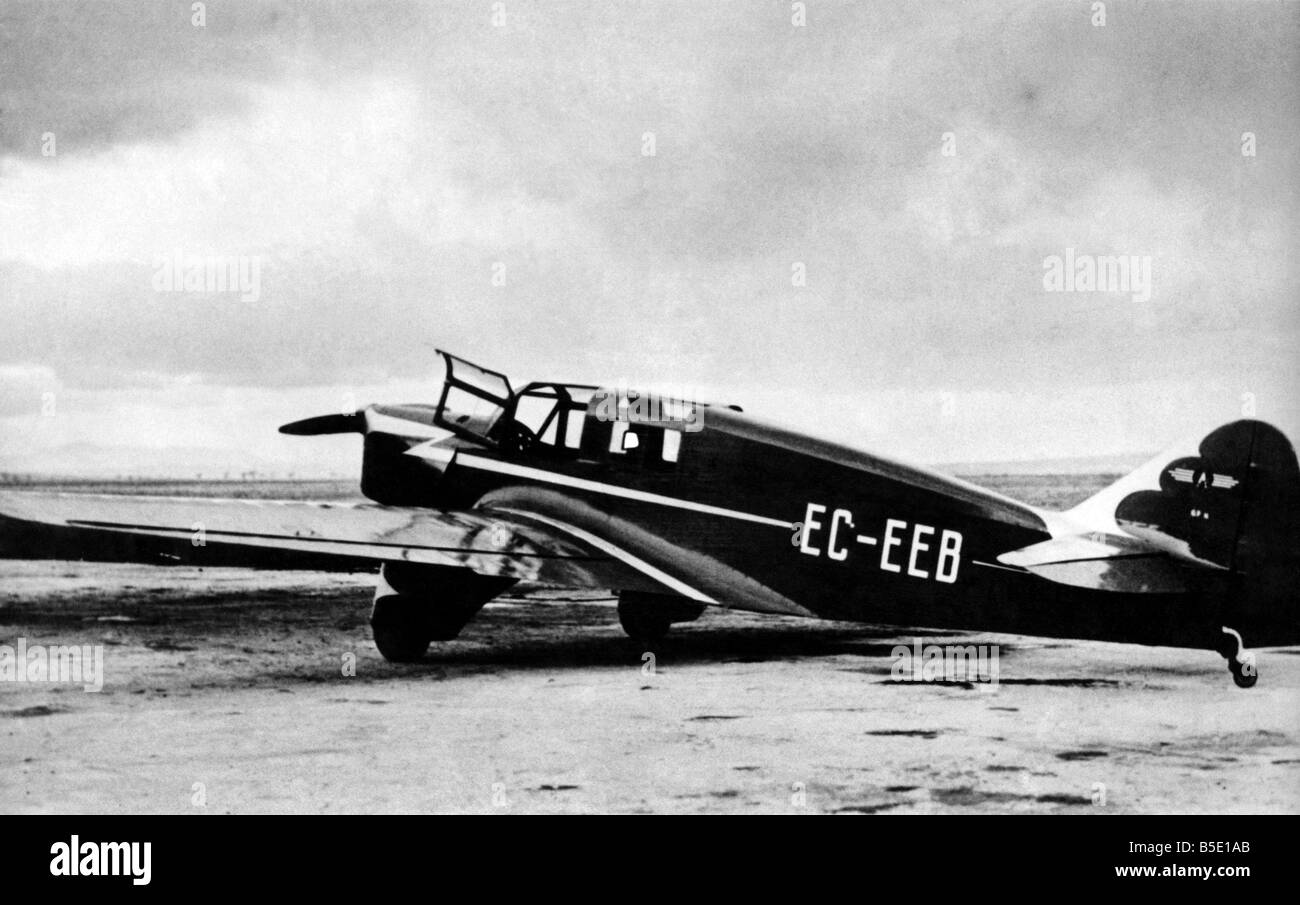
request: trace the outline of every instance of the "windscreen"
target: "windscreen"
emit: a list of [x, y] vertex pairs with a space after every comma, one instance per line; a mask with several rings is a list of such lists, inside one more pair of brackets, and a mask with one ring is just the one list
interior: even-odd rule
[[434, 422], [462, 436], [477, 440], [490, 441], [490, 432], [503, 413], [512, 396], [512, 391], [506, 375], [491, 371], [439, 350], [446, 363], [446, 378]]

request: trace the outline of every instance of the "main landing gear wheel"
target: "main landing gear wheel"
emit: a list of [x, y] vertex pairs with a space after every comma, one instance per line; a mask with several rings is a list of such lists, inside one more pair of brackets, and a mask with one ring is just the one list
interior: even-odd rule
[[381, 655], [388, 661], [402, 663], [417, 662], [423, 658], [432, 640], [432, 635], [426, 628], [416, 605], [396, 597], [375, 601], [371, 622], [373, 639]]
[[1220, 653], [1227, 659], [1230, 672], [1236, 685], [1244, 689], [1253, 687], [1258, 682], [1258, 672], [1254, 654], [1246, 650], [1241, 635], [1236, 631], [1226, 626], [1222, 628], [1223, 638]]
[[392, 662], [416, 662], [422, 659], [432, 641], [454, 639], [476, 612], [465, 613], [456, 608], [442, 610], [429, 600], [400, 595], [391, 595], [375, 601], [371, 618], [372, 634], [377, 648], [384, 658]]
[[370, 621], [376, 647], [385, 659], [394, 662], [416, 662], [423, 658], [431, 642], [453, 640], [484, 604], [514, 584], [516, 579], [478, 575], [466, 569], [403, 563], [387, 563], [382, 566]]
[[629, 613], [620, 604], [619, 611], [619, 620], [624, 632], [633, 640], [644, 645], [652, 645], [662, 641], [669, 631], [672, 624], [670, 620], [650, 614], [640, 613]]
[[673, 624], [694, 621], [703, 613], [704, 606], [679, 597], [641, 592], [623, 591], [619, 593], [618, 612], [620, 623], [627, 635], [639, 644], [652, 645], [663, 640]]

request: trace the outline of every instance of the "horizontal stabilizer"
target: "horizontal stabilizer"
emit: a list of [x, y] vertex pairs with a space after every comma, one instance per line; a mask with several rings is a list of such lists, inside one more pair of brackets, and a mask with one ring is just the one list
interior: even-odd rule
[[1168, 554], [1136, 539], [1113, 534], [1091, 533], [1056, 538], [1000, 555], [997, 560], [1005, 565], [1019, 567], [1056, 583], [1088, 589], [1135, 593], [1176, 593], [1188, 590], [1187, 571]]

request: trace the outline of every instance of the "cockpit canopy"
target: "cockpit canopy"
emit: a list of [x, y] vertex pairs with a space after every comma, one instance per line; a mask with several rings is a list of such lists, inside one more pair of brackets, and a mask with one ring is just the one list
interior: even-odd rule
[[446, 374], [435, 416], [435, 423], [461, 436], [481, 441], [490, 440], [492, 433], [511, 404], [513, 393], [509, 380], [505, 375], [481, 367], [438, 349], [445, 362]]
[[446, 376], [433, 423], [459, 436], [507, 453], [538, 452], [578, 458], [622, 457], [627, 461], [676, 463], [683, 433], [700, 430], [706, 403], [605, 388], [584, 384], [532, 382], [515, 391], [506, 376], [438, 349], [446, 364]]
[[446, 376], [435, 416], [435, 423], [467, 439], [512, 451], [539, 446], [578, 451], [586, 411], [597, 386], [532, 381], [516, 392], [506, 376], [439, 350], [446, 363]]

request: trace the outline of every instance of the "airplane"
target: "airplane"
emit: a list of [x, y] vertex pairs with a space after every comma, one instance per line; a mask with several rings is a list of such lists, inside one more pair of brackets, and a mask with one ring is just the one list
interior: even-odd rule
[[1259, 420], [1238, 420], [1154, 460], [1066, 512], [1042, 510], [964, 481], [752, 418], [737, 406], [668, 399], [653, 407], [654, 395], [581, 384], [533, 381], [515, 390], [506, 376], [440, 350], [446, 373], [437, 404], [377, 405], [285, 424], [280, 432], [303, 436], [355, 433], [364, 438], [360, 488], [369, 503], [231, 500], [0, 491], [0, 556], [338, 570], [379, 569], [370, 621], [377, 650], [390, 662], [420, 661], [434, 642], [452, 641], [484, 605], [520, 580], [616, 591], [618, 619], [629, 637], [655, 645], [674, 625], [697, 619], [707, 606], [915, 628], [992, 632], [1210, 650], [1224, 657], [1236, 685], [1251, 688], [1259, 676], [1252, 648], [1300, 644], [1300, 473], [1294, 448], [1279, 430]]

